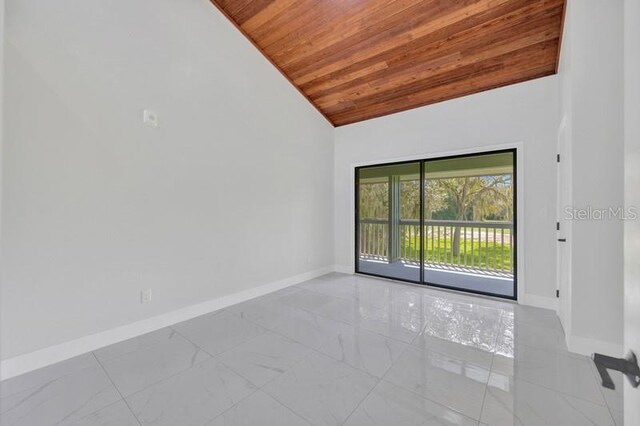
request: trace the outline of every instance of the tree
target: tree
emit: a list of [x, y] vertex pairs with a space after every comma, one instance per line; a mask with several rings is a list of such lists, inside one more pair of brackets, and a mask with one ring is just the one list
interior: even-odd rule
[[[489, 176], [436, 179], [429, 181], [428, 186], [433, 193], [445, 194], [454, 207], [455, 215], [454, 220], [462, 221], [469, 210], [472, 210], [474, 220], [482, 219], [489, 212], [496, 213], [498, 209], [511, 204], [509, 195], [511, 191], [511, 179], [509, 175], [502, 176]], [[455, 257], [460, 254], [460, 227], [455, 227], [452, 245], [452, 252]], [[510, 206], [507, 211], [510, 215]]]
[[444, 209], [447, 207], [448, 199], [448, 194], [444, 187], [438, 183], [438, 180], [425, 180], [425, 204], [424, 208], [425, 212], [425, 220], [429, 220], [433, 218], [433, 213]]
[[388, 215], [388, 183], [367, 183], [359, 185], [360, 199], [360, 214], [362, 218], [379, 219], [386, 219]]

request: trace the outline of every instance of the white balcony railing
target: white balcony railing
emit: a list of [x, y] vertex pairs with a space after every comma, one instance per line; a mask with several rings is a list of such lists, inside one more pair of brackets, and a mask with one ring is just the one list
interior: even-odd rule
[[[495, 272], [513, 274], [514, 243], [512, 222], [486, 222], [427, 220], [424, 226], [424, 256], [425, 266], [443, 266], [481, 271]], [[390, 262], [399, 261], [420, 265], [421, 239], [419, 220], [401, 220], [394, 232], [390, 232], [388, 221], [383, 219], [361, 219], [359, 226], [359, 258]], [[395, 258], [389, 256], [394, 253]]]

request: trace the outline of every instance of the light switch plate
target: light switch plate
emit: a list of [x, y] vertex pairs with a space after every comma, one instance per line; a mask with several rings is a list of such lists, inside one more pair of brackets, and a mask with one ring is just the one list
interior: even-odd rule
[[158, 127], [158, 115], [156, 111], [150, 110], [145, 109], [144, 111], [143, 109], [143, 123], [151, 127]]

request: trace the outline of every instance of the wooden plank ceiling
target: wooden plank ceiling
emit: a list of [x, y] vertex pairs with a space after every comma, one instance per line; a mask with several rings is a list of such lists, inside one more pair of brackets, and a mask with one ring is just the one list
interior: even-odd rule
[[556, 73], [566, 0], [211, 0], [336, 127]]

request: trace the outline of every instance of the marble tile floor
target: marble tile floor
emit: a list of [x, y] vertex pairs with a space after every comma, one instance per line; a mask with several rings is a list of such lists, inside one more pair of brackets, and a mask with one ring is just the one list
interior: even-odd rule
[[[514, 304], [360, 276], [331, 274], [48, 367], [0, 383], [0, 424], [4, 426], [93, 425], [249, 426], [324, 425], [470, 425], [483, 426], [540, 425], [579, 426], [585, 425], [622, 426], [622, 399], [620, 393], [601, 388], [591, 359], [567, 352], [562, 329], [554, 312]], [[619, 386], [623, 378], [613, 376]]]

